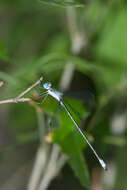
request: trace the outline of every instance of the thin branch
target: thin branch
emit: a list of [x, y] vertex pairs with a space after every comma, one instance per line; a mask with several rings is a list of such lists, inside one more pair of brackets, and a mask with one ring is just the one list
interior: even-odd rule
[[16, 99], [11, 99], [0, 101], [0, 104], [11, 103], [25, 102], [31, 101], [31, 99], [29, 98], [14, 98]]
[[40, 79], [35, 83], [28, 88], [17, 97], [18, 98], [20, 98], [30, 91], [30, 90], [36, 86], [40, 83], [42, 82], [43, 78], [44, 77], [40, 77]]
[[31, 86], [24, 91], [18, 96], [16, 98], [5, 100], [0, 101], [0, 104], [11, 103], [25, 102], [28, 102], [32, 100], [29, 98], [22, 98], [25, 94], [29, 92], [29, 91], [40, 83], [43, 79], [43, 77], [40, 78], [40, 79]]

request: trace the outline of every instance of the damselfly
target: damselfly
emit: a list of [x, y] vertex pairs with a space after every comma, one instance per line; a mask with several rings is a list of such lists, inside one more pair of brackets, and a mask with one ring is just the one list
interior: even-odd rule
[[44, 99], [49, 95], [51, 96], [59, 102], [59, 103], [64, 109], [72, 121], [79, 132], [87, 143], [93, 152], [100, 164], [104, 170], [108, 170], [107, 169], [106, 163], [102, 160], [104, 159], [101, 159], [91, 144], [86, 136], [82, 131], [73, 117], [71, 113], [68, 109], [64, 103], [63, 98], [63, 93], [60, 92], [56, 90], [51, 87], [52, 86], [50, 82], [46, 82], [48, 83], [44, 83], [43, 86], [43, 88], [47, 91], [44, 94], [46, 95]]

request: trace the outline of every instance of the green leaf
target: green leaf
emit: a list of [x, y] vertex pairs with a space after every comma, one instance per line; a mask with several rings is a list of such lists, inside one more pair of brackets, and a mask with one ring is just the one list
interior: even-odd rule
[[[103, 74], [100, 76], [103, 76], [104, 81], [109, 85], [113, 85], [120, 81], [121, 77], [126, 73], [127, 65], [127, 52], [126, 54], [127, 46], [127, 40], [126, 36], [127, 32], [127, 12], [125, 7], [121, 7], [119, 10], [114, 12], [112, 9], [110, 10], [106, 21], [105, 19], [105, 23], [103, 23], [103, 26], [99, 34], [99, 39], [95, 48], [96, 55], [97, 59], [101, 60], [101, 63], [99, 63], [103, 69]], [[110, 20], [109, 18], [110, 16]]]
[[0, 59], [5, 60], [3, 61], [8, 61], [9, 59], [9, 57], [8, 57], [6, 49], [5, 50], [4, 46], [2, 42], [0, 42]]
[[50, 5], [54, 5], [63, 6], [67, 7], [65, 6], [79, 7], [85, 7], [85, 2], [87, 1], [83, 0], [77, 0], [79, 1], [73, 0], [41, 0], [41, 2], [46, 3]]
[[[66, 112], [61, 108], [63, 110], [58, 112], [60, 127], [55, 131], [54, 132], [52, 136], [52, 140], [55, 142], [60, 144], [64, 152], [69, 153], [78, 153], [83, 149], [86, 144], [82, 138], [82, 137], [77, 130], [72, 121], [68, 116]], [[69, 99], [69, 102], [75, 109], [80, 110], [79, 112], [81, 116], [87, 115], [87, 111], [84, 108], [80, 102], [74, 99]], [[80, 124], [81, 121], [75, 115], [72, 111], [73, 110], [69, 110], [71, 113], [73, 117], [77, 122], [78, 123]], [[49, 103], [51, 108], [52, 105], [53, 107], [53, 104], [51, 103]], [[53, 108], [52, 111], [54, 110]]]
[[20, 133], [16, 135], [16, 140], [19, 144], [23, 144], [31, 142], [38, 140], [38, 135], [37, 131], [35, 132], [31, 131], [33, 132], [21, 133], [20, 131]]
[[69, 35], [63, 34], [65, 35], [61, 34], [59, 35], [57, 35], [53, 37], [46, 46], [46, 50], [45, 54], [55, 53], [59, 54], [57, 53], [68, 53], [70, 50], [70, 40], [68, 36]]
[[126, 147], [124, 148], [118, 150], [120, 151], [116, 152], [115, 159], [116, 165], [116, 169], [115, 167], [116, 171], [115, 182], [113, 188], [111, 189], [116, 190], [122, 189], [125, 190], [127, 189], [127, 184], [126, 173], [127, 175], [126, 166], [127, 154]]
[[[33, 107], [28, 106], [28, 104], [17, 104], [16, 106], [13, 104], [11, 104], [10, 110], [12, 115], [11, 116], [11, 124], [14, 131], [18, 134], [25, 134], [25, 133], [27, 134], [32, 131], [30, 130], [35, 130], [36, 128], [36, 120], [35, 111]], [[22, 113], [24, 113], [23, 118], [21, 117], [22, 115]]]
[[122, 136], [123, 137], [115, 136], [105, 136], [103, 140], [105, 143], [117, 146], [122, 146], [120, 147], [127, 145], [127, 138]]
[[0, 71], [0, 79], [1, 79], [5, 81], [10, 84], [14, 85], [19, 84], [19, 80], [15, 77], [10, 75], [10, 74]]
[[84, 157], [82, 153], [74, 155], [72, 155], [69, 159], [69, 163], [73, 170], [76, 176], [80, 181], [80, 182], [85, 188], [90, 189], [90, 182], [88, 170]]
[[98, 55], [102, 57], [102, 56], [118, 63], [118, 62], [125, 63], [126, 65], [127, 57], [126, 51], [127, 49], [127, 40], [126, 36], [127, 32], [127, 15], [126, 8], [121, 8], [117, 14], [113, 14], [113, 12], [110, 16], [110, 19], [108, 19], [100, 35], [100, 39], [98, 43], [98, 46], [96, 50]]
[[[59, 129], [55, 130], [52, 135], [52, 141], [58, 143], [61, 147], [64, 153], [65, 152], [69, 157], [69, 163], [74, 171], [76, 176], [80, 181], [82, 185], [88, 189], [89, 189], [90, 184], [88, 172], [87, 167], [85, 161], [83, 157], [82, 151], [83, 149], [86, 145], [86, 143], [75, 127], [73, 123], [69, 117], [68, 117], [67, 113], [63, 110], [63, 112], [60, 111], [58, 114], [60, 126]], [[79, 110], [81, 116], [82, 116], [87, 113], [86, 111], [80, 102], [74, 99], [70, 99], [68, 100], [71, 105], [78, 110]], [[46, 100], [46, 104], [43, 104], [43, 109], [47, 110], [47, 112], [51, 112], [50, 108], [51, 109], [54, 109], [54, 101], [49, 98], [47, 102]], [[72, 111], [71, 113], [73, 116], [74, 118], [74, 114]], [[78, 123], [77, 118], [75, 118]]]
[[62, 71], [62, 70], [68, 62], [72, 62], [70, 63], [74, 64], [75, 68], [83, 73], [90, 72], [95, 72], [96, 75], [98, 71], [99, 72], [100, 72], [98, 68], [96, 66], [85, 60], [75, 56], [71, 56], [67, 54], [63, 53], [50, 53], [43, 56], [36, 60], [34, 58], [34, 60], [27, 63], [25, 63], [25, 66], [18, 70], [15, 74], [16, 77], [20, 77], [18, 76], [25, 77], [29, 78], [29, 73], [36, 73], [40, 72], [47, 75], [50, 75], [50, 79], [51, 78], [53, 73], [57, 74], [56, 73], [56, 71]]

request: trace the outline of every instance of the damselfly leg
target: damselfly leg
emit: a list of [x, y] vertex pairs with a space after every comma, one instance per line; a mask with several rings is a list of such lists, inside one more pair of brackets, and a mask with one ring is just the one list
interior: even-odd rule
[[39, 90], [38, 88], [35, 88], [36, 91], [40, 98], [41, 97], [42, 98], [43, 97], [42, 101], [40, 102], [35, 102], [38, 104], [43, 104], [47, 98], [48, 96], [48, 95], [47, 91], [43, 91], [43, 93], [40, 89], [44, 88], [43, 87], [43, 85], [41, 83], [39, 86]]

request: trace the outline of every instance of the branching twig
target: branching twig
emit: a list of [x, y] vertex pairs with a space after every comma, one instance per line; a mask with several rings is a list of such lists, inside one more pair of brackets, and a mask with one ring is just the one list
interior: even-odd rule
[[11, 103], [25, 102], [27, 102], [31, 100], [30, 98], [14, 98], [16, 99], [11, 99], [0, 101], [0, 104]]
[[25, 94], [29, 92], [29, 91], [40, 83], [43, 79], [43, 77], [41, 77], [38, 81], [24, 91], [18, 96], [16, 98], [5, 100], [0, 101], [0, 104], [11, 103], [25, 102], [28, 102], [32, 100], [29, 98], [22, 98]]
[[17, 98], [21, 98], [22, 97], [27, 93], [33, 88], [39, 84], [39, 82], [40, 84], [43, 79], [43, 77], [39, 77], [41, 78], [35, 83], [28, 88], [17, 97]]

